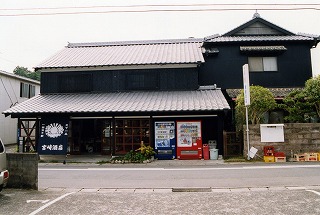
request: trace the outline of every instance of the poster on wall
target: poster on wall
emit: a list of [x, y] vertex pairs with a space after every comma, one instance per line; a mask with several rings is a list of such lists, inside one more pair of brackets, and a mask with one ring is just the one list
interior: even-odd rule
[[38, 154], [49, 155], [65, 155], [67, 152], [68, 142], [69, 120], [67, 117], [63, 118], [59, 117], [42, 117], [40, 123], [40, 133], [38, 145]]
[[197, 139], [201, 138], [201, 121], [179, 121], [181, 122], [177, 122], [177, 146], [180, 147], [192, 147], [193, 145], [197, 145], [196, 140], [199, 140]]
[[155, 122], [155, 149], [162, 148], [167, 148], [171, 147], [171, 141], [174, 140], [175, 136], [175, 123], [170, 121], [171, 122]]

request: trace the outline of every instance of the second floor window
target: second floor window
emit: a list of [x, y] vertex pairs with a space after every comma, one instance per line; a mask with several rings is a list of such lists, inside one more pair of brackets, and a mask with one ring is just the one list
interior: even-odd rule
[[26, 98], [30, 98], [34, 96], [35, 96], [35, 86], [27, 83], [22, 83], [21, 81], [20, 86], [20, 97]]
[[272, 71], [278, 71], [277, 64], [277, 57], [248, 57], [249, 71], [251, 72], [255, 72]]

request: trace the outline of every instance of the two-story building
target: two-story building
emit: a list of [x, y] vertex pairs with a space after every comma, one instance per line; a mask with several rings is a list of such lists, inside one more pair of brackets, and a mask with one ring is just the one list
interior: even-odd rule
[[294, 88], [304, 87], [304, 82], [312, 76], [310, 49], [316, 47], [319, 38], [308, 35], [297, 35], [263, 19], [256, 13], [253, 19], [223, 35], [215, 35], [198, 39], [194, 38], [170, 40], [109, 42], [101, 43], [70, 43], [62, 50], [37, 66], [35, 70], [41, 70], [41, 94], [29, 101], [5, 111], [4, 114], [16, 118], [34, 118], [38, 123], [36, 130], [38, 138], [38, 150], [49, 154], [53, 146], [55, 150], [68, 146], [71, 153], [84, 153], [121, 154], [139, 148], [141, 141], [158, 149], [158, 153], [173, 154], [179, 158], [200, 158], [199, 146], [211, 140], [216, 141], [219, 154], [223, 154], [224, 146], [223, 130], [232, 130], [232, 120], [233, 100], [242, 87], [242, 65], [249, 64], [251, 84], [267, 87], [276, 92], [285, 93]]
[[[0, 108], [1, 112], [6, 110], [31, 98], [39, 94], [40, 92], [40, 82], [27, 78], [3, 71], [0, 71]], [[17, 142], [17, 123], [18, 123], [17, 119], [6, 118], [3, 114], [0, 117], [0, 136], [5, 144], [12, 144]]]

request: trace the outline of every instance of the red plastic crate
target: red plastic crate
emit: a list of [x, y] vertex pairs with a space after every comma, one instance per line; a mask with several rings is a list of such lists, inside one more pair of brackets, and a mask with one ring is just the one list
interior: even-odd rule
[[275, 151], [273, 146], [264, 146], [264, 156], [274, 156], [274, 153]]
[[286, 157], [284, 152], [275, 152], [274, 155], [276, 157]]

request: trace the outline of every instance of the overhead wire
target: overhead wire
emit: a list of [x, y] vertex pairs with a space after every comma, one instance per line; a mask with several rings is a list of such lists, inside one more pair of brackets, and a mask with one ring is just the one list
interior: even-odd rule
[[108, 5], [88, 6], [77, 6], [57, 7], [44, 7], [24, 8], [0, 8], [0, 12], [2, 10], [47, 10], [68, 9], [81, 9], [102, 8], [120, 8], [127, 7], [125, 8], [136, 7], [184, 7], [205, 6], [320, 6], [320, 3], [301, 3], [297, 4], [287, 3], [276, 4], [264, 3], [254, 3], [256, 4], [250, 3], [238, 3], [228, 4], [222, 3], [224, 4], [220, 4], [214, 3], [216, 4], [157, 4], [129, 5]]
[[4, 83], [1, 75], [0, 74], [0, 78], [5, 91], [7, 95], [10, 100], [11, 104], [10, 106], [11, 108], [14, 104], [12, 99]]
[[[241, 11], [254, 10], [265, 11], [269, 10], [280, 11], [313, 10], [320, 10], [320, 4], [182, 4], [176, 5], [172, 4], [168, 4], [164, 5], [132, 5], [92, 6], [70, 7], [58, 7], [36, 8], [4, 8], [0, 9], [0, 11], [25, 11], [29, 10], [30, 13], [0, 13], [0, 16], [34, 16], [57, 15], [69, 15], [86, 14], [121, 13], [138, 13], [161, 12], [195, 12], [218, 11]], [[114, 10], [92, 11], [81, 11], [49, 12], [51, 11], [43, 12], [31, 12], [32, 11], [55, 10], [78, 9], [86, 9], [109, 8], [140, 8], [142, 7], [159, 7], [154, 9], [146, 9], [132, 10], [128, 9], [122, 10]], [[212, 7], [215, 6], [215, 8], [194, 8], [190, 9], [186, 8], [180, 8], [178, 9], [174, 7]], [[160, 7], [173, 7], [173, 9], [166, 9]], [[243, 8], [239, 8], [240, 5]]]

